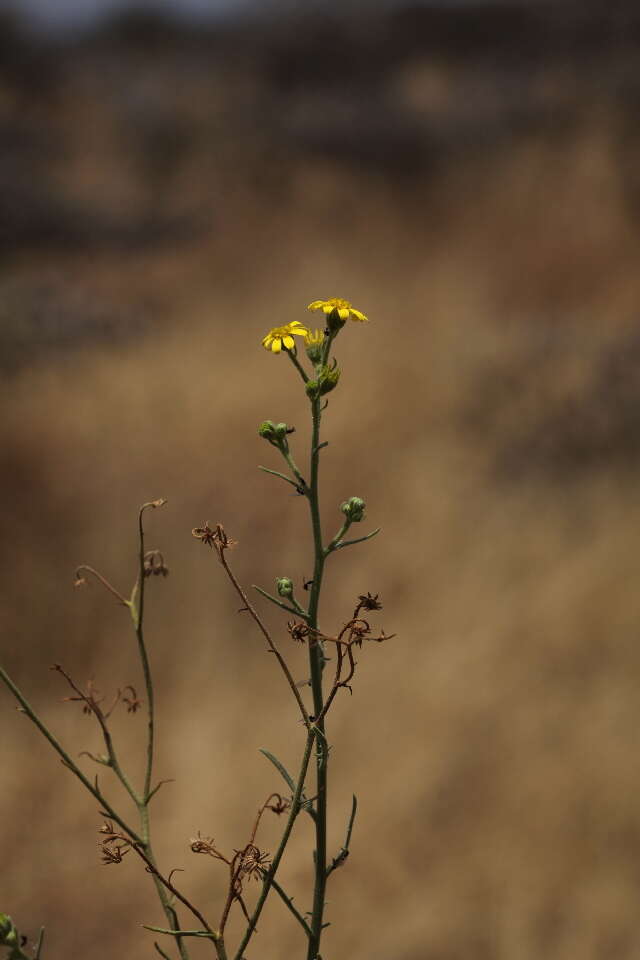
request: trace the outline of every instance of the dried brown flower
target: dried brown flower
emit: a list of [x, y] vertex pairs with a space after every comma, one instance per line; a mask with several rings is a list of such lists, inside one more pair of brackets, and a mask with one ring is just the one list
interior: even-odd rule
[[135, 688], [131, 685], [127, 685], [124, 689], [125, 692], [130, 690], [130, 696], [122, 696], [122, 702], [126, 704], [127, 712], [130, 713], [135, 714], [142, 704], [142, 700], [138, 698]]
[[384, 607], [378, 599], [379, 594], [372, 596], [368, 591], [366, 595], [359, 595], [358, 600], [358, 605], [359, 609], [370, 610], [380, 610]]
[[232, 546], [237, 542], [227, 536], [222, 524], [216, 524], [215, 528], [211, 528], [207, 520], [204, 527], [192, 529], [192, 534], [195, 538], [200, 540], [205, 544], [211, 547], [215, 547], [218, 552], [221, 553]]
[[301, 621], [287, 621], [287, 628], [292, 639], [296, 642], [305, 643], [310, 631], [309, 625]]
[[147, 552], [144, 557], [143, 566], [144, 577], [148, 577], [152, 575], [156, 576], [160, 575], [166, 577], [169, 573], [169, 568], [166, 566], [163, 555], [160, 550], [153, 550]]
[[291, 800], [278, 794], [272, 794], [273, 802], [265, 804], [265, 807], [273, 812], [277, 815], [280, 815], [290, 809], [291, 805]]
[[264, 871], [268, 870], [271, 862], [269, 853], [262, 853], [258, 847], [253, 843], [249, 843], [242, 851], [236, 851], [240, 856], [240, 861], [237, 873], [237, 878], [240, 882], [245, 878], [249, 879], [253, 878], [257, 880], [262, 878]]

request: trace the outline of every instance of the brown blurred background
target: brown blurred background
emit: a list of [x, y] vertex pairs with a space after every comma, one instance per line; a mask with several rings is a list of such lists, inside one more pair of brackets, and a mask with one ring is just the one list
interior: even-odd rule
[[[296, 423], [298, 449], [306, 451], [306, 402], [285, 358], [265, 354], [259, 340], [271, 325], [305, 319], [312, 298], [348, 296], [372, 323], [345, 328], [337, 349], [344, 376], [326, 414], [327, 451], [323, 455], [326, 532], [338, 525], [337, 503], [353, 493], [367, 498], [369, 526], [382, 525], [384, 535], [331, 561], [322, 621], [328, 632], [346, 618], [357, 593], [379, 592], [386, 606], [376, 621], [397, 639], [362, 651], [352, 699], [340, 697], [331, 716], [331, 846], [338, 850], [353, 791], [361, 802], [350, 859], [331, 884], [324, 958], [337, 960], [564, 960], [640, 958], [639, 591], [640, 356], [638, 242], [640, 234], [640, 13], [634, 2], [528, 4], [354, 5], [230, 9], [209, 21], [127, 9], [74, 29], [6, 12], [0, 34], [0, 313], [2, 385], [2, 662], [72, 752], [100, 749], [98, 733], [47, 667], [56, 661], [109, 694], [125, 683], [141, 684], [128, 616], [99, 588], [71, 589], [76, 563], [92, 562], [126, 592], [135, 576], [136, 512], [143, 500], [164, 496], [168, 506], [148, 517], [149, 545], [163, 548], [172, 575], [149, 582], [148, 634], [157, 680], [160, 746], [156, 774], [174, 779], [155, 799], [155, 835], [164, 868], [181, 867], [184, 889], [215, 918], [224, 893], [225, 873], [187, 847], [198, 828], [228, 850], [244, 843], [258, 804], [280, 781], [258, 749], [265, 746], [295, 768], [302, 735], [282, 680], [209, 553], [190, 536], [192, 526], [221, 520], [239, 543], [231, 559], [243, 583], [271, 586], [276, 575], [311, 575], [305, 505], [255, 465], [279, 466], [255, 429], [265, 417]], [[0, 904], [30, 936], [46, 924], [46, 957], [149, 958], [153, 939], [138, 924], [163, 922], [151, 885], [131, 856], [118, 868], [98, 864], [96, 807], [1, 691]], [[302, 956], [299, 931], [275, 898], [247, 955], [251, 960]], [[302, 906], [309, 901], [311, 834], [302, 819], [281, 877]], [[114, 718], [130, 768], [139, 769], [143, 716]], [[290, 650], [295, 676], [304, 677], [304, 650]], [[260, 606], [282, 643], [284, 619]], [[264, 845], [272, 849], [280, 824], [265, 828]]]

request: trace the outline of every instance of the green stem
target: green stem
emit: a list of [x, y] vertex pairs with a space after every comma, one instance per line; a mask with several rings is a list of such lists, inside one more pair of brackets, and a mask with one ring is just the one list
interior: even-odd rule
[[274, 878], [272, 878], [271, 883], [273, 887], [298, 922], [303, 928], [307, 936], [311, 936], [311, 930], [306, 920], [293, 904], [293, 898], [288, 896], [286, 892]]
[[262, 470], [264, 472], [275, 476], [285, 481], [289, 484], [293, 486], [298, 491], [299, 484], [295, 481], [288, 477], [284, 474], [278, 471], [259, 465], [258, 469]]
[[286, 351], [290, 359], [298, 371], [304, 383], [308, 382], [309, 378], [305, 371], [301, 365], [297, 358], [297, 353], [295, 347], [294, 347], [293, 351], [288, 350]]
[[[311, 926], [307, 956], [308, 960], [313, 960], [318, 955], [323, 919], [326, 881], [327, 847], [326, 815], [327, 807], [327, 768], [328, 752], [326, 748], [325, 725], [322, 717], [323, 703], [322, 675], [324, 662], [324, 651], [319, 640], [309, 646], [311, 684], [315, 716], [320, 718], [317, 726], [319, 734], [316, 739], [316, 820], [315, 879]], [[314, 566], [313, 581], [311, 586], [307, 621], [312, 630], [318, 631], [318, 610], [326, 556], [322, 536], [319, 501], [319, 468], [320, 446], [321, 404], [318, 398], [311, 401], [312, 429], [309, 499], [314, 546]]]
[[100, 804], [106, 815], [121, 827], [135, 843], [143, 843], [143, 838], [120, 817], [100, 791], [84, 774], [35, 712], [19, 689], [4, 670], [0, 666], [0, 677], [19, 703], [22, 710], [37, 727], [60, 757], [63, 763], [82, 783]]
[[[143, 516], [146, 509], [163, 505], [164, 500], [157, 500], [143, 504], [139, 512], [138, 522], [139, 544], [139, 566], [137, 586], [134, 622], [139, 654], [142, 666], [147, 699], [147, 757], [143, 791], [142, 796], [136, 800], [140, 820], [143, 844], [146, 856], [156, 870], [157, 866], [150, 838], [150, 822], [148, 805], [152, 795], [151, 782], [153, 766], [155, 733], [154, 714], [154, 690], [149, 660], [144, 638], [144, 628], [145, 570], [144, 566], [145, 548], [145, 540]], [[178, 931], [180, 926], [177, 914], [170, 901], [165, 887], [156, 874], [152, 873], [154, 884], [165, 915], [172, 930]], [[182, 960], [189, 960], [189, 955], [181, 936], [176, 931], [175, 936], [176, 944]]]
[[143, 797], [146, 801], [150, 793], [154, 751], [154, 691], [148, 656], [144, 640], [143, 625], [145, 590], [145, 571], [144, 567], [145, 541], [143, 518], [144, 511], [150, 507], [156, 506], [159, 502], [152, 502], [143, 504], [139, 512], [139, 558], [138, 591], [136, 617], [136, 633], [139, 654], [142, 665], [147, 698], [148, 735], [147, 740], [147, 760], [143, 793]]
[[299, 615], [305, 619], [309, 618], [307, 612], [291, 597], [291, 601], [295, 606], [287, 604], [282, 600], [269, 593], [257, 585], [252, 584], [252, 587], [261, 595], [282, 609], [295, 615]]
[[376, 536], [381, 530], [381, 528], [376, 528], [375, 530], [366, 535], [356, 538], [348, 540], [337, 539], [331, 546], [330, 551], [337, 550], [369, 540]]
[[265, 902], [272, 886], [275, 875], [287, 844], [296, 819], [300, 812], [305, 780], [310, 760], [313, 743], [316, 736], [314, 730], [308, 730], [304, 752], [288, 818], [279, 846], [273, 858], [271, 866], [266, 874], [261, 892], [241, 942], [233, 960], [243, 960], [243, 954], [254, 932]]

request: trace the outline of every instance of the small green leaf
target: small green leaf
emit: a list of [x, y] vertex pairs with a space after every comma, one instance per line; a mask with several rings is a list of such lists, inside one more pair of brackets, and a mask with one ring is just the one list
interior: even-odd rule
[[271, 753], [267, 750], [261, 748], [260, 751], [276, 768], [283, 778], [293, 793], [295, 793], [295, 783], [282, 763]]

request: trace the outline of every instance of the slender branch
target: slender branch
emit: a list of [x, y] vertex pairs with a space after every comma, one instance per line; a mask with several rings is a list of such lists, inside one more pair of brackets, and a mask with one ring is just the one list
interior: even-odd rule
[[270, 867], [266, 874], [261, 892], [241, 942], [234, 956], [234, 960], [243, 960], [243, 954], [256, 928], [257, 923], [268, 895], [295, 822], [301, 808], [301, 800], [310, 759], [313, 743], [317, 735], [316, 729], [312, 728], [307, 731], [307, 739], [290, 811], [281, 840]]
[[19, 689], [4, 670], [0, 666], [0, 677], [21, 705], [21, 709], [38, 728], [60, 757], [64, 765], [76, 776], [100, 804], [110, 818], [120, 826], [135, 843], [143, 843], [143, 840], [137, 832], [127, 824], [125, 820], [119, 816], [99, 789], [87, 778], [32, 708]]
[[41, 960], [41, 955], [45, 932], [45, 928], [41, 926], [38, 939], [35, 948], [34, 956], [35, 960]]
[[[299, 707], [305, 726], [309, 728], [309, 716], [303, 702], [298, 689], [287, 664], [277, 648], [272, 637], [235, 576], [228, 564], [223, 550], [219, 550], [218, 555], [222, 566], [250, 615], [262, 633], [270, 649], [275, 655]], [[261, 592], [259, 588], [255, 587]]]
[[[143, 518], [145, 510], [163, 506], [167, 501], [162, 498], [144, 503], [141, 507], [138, 516], [139, 553], [138, 558], [138, 577], [132, 593], [131, 608], [147, 696], [147, 754], [143, 793], [138, 806], [145, 854], [137, 844], [134, 848], [145, 860], [151, 873], [162, 908], [172, 929], [178, 931], [180, 927], [178, 916], [167, 895], [166, 890], [167, 885], [157, 868], [150, 837], [149, 802], [155, 791], [150, 790], [153, 766], [155, 730], [154, 719], [154, 690], [150, 664], [144, 638], [145, 565], [145, 538]], [[181, 960], [189, 960], [189, 954], [179, 933], [175, 938]]]
[[381, 528], [377, 528], [373, 531], [365, 536], [349, 540], [336, 542], [332, 549], [333, 550], [338, 550], [343, 548], [349, 546], [369, 540], [376, 536], [381, 530]]
[[163, 928], [154, 925], [140, 924], [145, 929], [154, 932], [173, 936], [190, 937], [198, 937], [216, 940], [218, 934], [204, 930], [186, 930], [182, 929], [177, 931]]
[[82, 564], [76, 568], [76, 585], [82, 585], [87, 582], [81, 576], [81, 572], [88, 573], [101, 583], [102, 586], [118, 600], [118, 602], [125, 606], [129, 606], [129, 601], [101, 574], [97, 570], [91, 566], [86, 564]]
[[342, 538], [351, 526], [353, 521], [347, 517], [339, 531], [330, 542], [325, 549], [325, 556], [336, 549], [336, 545]]
[[172, 960], [172, 958], [167, 954], [164, 951], [155, 940], [154, 943], [154, 947], [159, 955], [165, 959], [163, 960]]
[[[141, 858], [146, 863], [148, 871], [156, 877], [164, 887], [170, 891], [196, 918], [212, 939], [219, 939], [219, 934], [213, 930], [199, 910], [175, 887], [171, 881], [163, 876], [158, 869], [154, 861], [149, 857], [140, 844], [132, 844], [132, 848]], [[179, 938], [183, 935], [183, 930], [176, 931]]]
[[295, 347], [293, 351], [287, 350], [286, 351], [291, 361], [299, 373], [304, 383], [308, 382], [309, 378], [303, 367], [301, 365], [297, 358]]
[[154, 748], [154, 691], [148, 656], [144, 640], [143, 626], [145, 591], [145, 569], [144, 565], [145, 551], [145, 538], [143, 520], [144, 511], [150, 508], [154, 509], [167, 503], [163, 498], [142, 504], [138, 517], [139, 543], [139, 557], [138, 590], [136, 614], [136, 631], [139, 653], [142, 665], [147, 698], [148, 733], [147, 742], [147, 762], [144, 782], [143, 797], [147, 800], [151, 787]]
[[254, 589], [264, 597], [282, 609], [292, 614], [301, 616], [306, 619], [308, 618], [308, 614], [292, 597], [292, 603], [295, 603], [295, 607], [287, 604], [278, 598], [269, 593], [257, 585], [252, 584], [253, 589]]
[[311, 937], [311, 929], [305, 919], [293, 904], [293, 898], [288, 896], [284, 890], [276, 880], [272, 877], [271, 884], [275, 890], [293, 915], [303, 928], [307, 937]]
[[345, 841], [338, 854], [333, 860], [327, 871], [327, 878], [336, 869], [343, 864], [349, 855], [350, 842], [357, 809], [357, 798], [353, 794], [351, 812], [347, 827]]
[[288, 443], [286, 446], [282, 446], [279, 448], [286, 462], [297, 481], [296, 488], [306, 496], [309, 494], [309, 489], [296, 464], [288, 449]]
[[258, 468], [264, 472], [275, 476], [285, 481], [289, 484], [293, 486], [297, 491], [300, 485], [295, 481], [288, 477], [284, 474], [278, 471], [259, 465]]
[[137, 807], [139, 807], [141, 799], [132, 785], [129, 779], [120, 765], [114, 746], [112, 737], [107, 725], [106, 718], [97, 702], [91, 697], [84, 694], [60, 665], [56, 663], [52, 668], [61, 674], [78, 697], [95, 716], [101, 728], [108, 758], [108, 764], [116, 775]]

